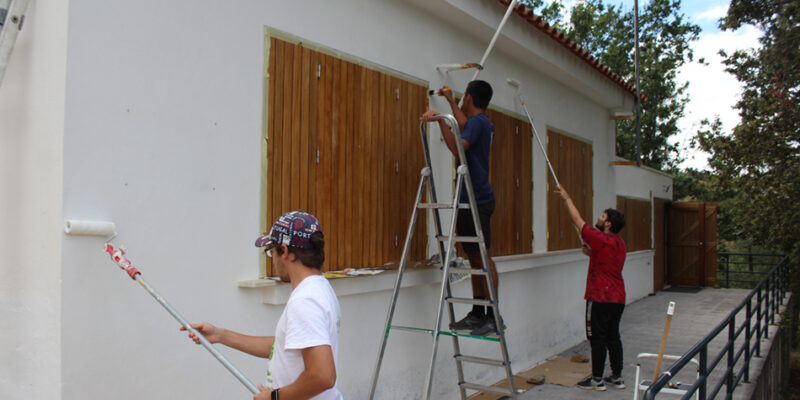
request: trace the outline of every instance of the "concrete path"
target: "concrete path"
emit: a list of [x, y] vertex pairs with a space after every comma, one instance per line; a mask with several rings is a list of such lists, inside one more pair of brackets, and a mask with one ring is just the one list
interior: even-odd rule
[[[636, 356], [640, 353], [658, 353], [665, 322], [667, 306], [670, 301], [676, 302], [676, 311], [671, 323], [671, 327], [665, 354], [682, 355], [701, 339], [711, 332], [751, 291], [742, 289], [722, 289], [706, 288], [696, 293], [661, 292], [626, 306], [620, 326], [624, 352], [623, 378], [627, 388], [622, 390], [609, 387], [604, 392], [584, 390], [576, 387], [569, 388], [550, 384], [540, 385], [519, 396], [520, 400], [545, 399], [577, 400], [582, 399], [633, 399], [634, 391]], [[720, 335], [720, 340], [713, 341], [709, 347], [709, 359], [715, 357], [722, 349], [727, 339], [727, 330]], [[560, 355], [590, 355], [588, 343], [585, 342]], [[648, 364], [642, 363], [642, 373], [647, 380], [652, 378], [654, 362]], [[691, 372], [684, 376], [680, 376], [676, 379], [683, 382], [694, 382], [694, 376]], [[662, 365], [662, 371], [670, 367], [672, 362], [664, 361]], [[660, 394], [659, 398], [678, 398], [680, 397]], [[722, 359], [720, 369], [724, 370], [726, 360]], [[737, 317], [737, 326], [741, 326], [742, 317]], [[716, 398], [724, 397], [725, 388], [721, 392]], [[606, 375], [610, 375], [608, 364], [606, 364]], [[719, 381], [712, 376], [712, 383]]]

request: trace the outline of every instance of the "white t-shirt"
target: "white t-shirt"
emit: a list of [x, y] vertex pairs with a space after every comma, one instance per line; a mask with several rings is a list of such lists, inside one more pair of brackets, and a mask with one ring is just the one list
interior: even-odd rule
[[[279, 388], [293, 383], [305, 369], [301, 349], [328, 344], [331, 348], [335, 365], [337, 361], [339, 327], [341, 314], [338, 300], [327, 279], [320, 275], [313, 275], [304, 279], [292, 292], [284, 310], [277, 324], [271, 359], [267, 373], [267, 384], [273, 388]], [[311, 399], [315, 400], [335, 400], [343, 398], [335, 385]]]

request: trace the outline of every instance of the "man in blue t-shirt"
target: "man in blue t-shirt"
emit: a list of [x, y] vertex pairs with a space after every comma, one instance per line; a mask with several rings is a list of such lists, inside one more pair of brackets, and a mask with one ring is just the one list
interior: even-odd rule
[[[437, 92], [448, 101], [461, 131], [461, 138], [478, 209], [478, 213], [487, 251], [491, 243], [491, 228], [490, 219], [495, 207], [495, 200], [493, 190], [489, 180], [490, 152], [493, 135], [493, 125], [485, 113], [493, 93], [491, 86], [486, 81], [476, 80], [469, 83], [464, 95], [462, 108], [459, 108], [449, 88], [444, 87]], [[497, 331], [494, 317], [486, 307], [475, 305], [466, 317], [451, 325], [452, 330], [469, 330], [472, 335], [486, 335]], [[458, 236], [477, 236], [470, 210], [459, 210], [457, 221]], [[478, 243], [462, 243], [464, 250], [467, 254], [472, 268], [484, 269]], [[486, 279], [482, 276], [473, 276], [472, 281], [473, 299], [489, 299], [489, 291]], [[458, 157], [457, 143], [449, 126], [440, 118], [438, 121], [445, 143], [454, 156]], [[489, 258], [495, 293], [497, 294], [498, 277], [494, 262]], [[439, 112], [435, 110], [428, 110], [419, 119], [423, 121], [432, 121], [432, 117]], [[460, 203], [469, 202], [465, 184], [460, 193]]]

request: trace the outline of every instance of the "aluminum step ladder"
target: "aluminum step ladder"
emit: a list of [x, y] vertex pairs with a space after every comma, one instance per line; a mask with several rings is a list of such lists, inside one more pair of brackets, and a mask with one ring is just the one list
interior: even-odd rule
[[16, 42], [19, 33], [25, 20], [25, 13], [30, 0], [0, 0], [0, 85], [2, 85], [3, 78], [10, 59], [11, 53]]
[[[460, 396], [462, 400], [467, 398], [466, 390], [488, 391], [503, 394], [513, 399], [517, 397], [498, 300], [495, 291], [486, 247], [478, 213], [477, 206], [459, 130], [457, 121], [452, 115], [438, 114], [436, 120], [443, 119], [449, 126], [456, 139], [459, 157], [459, 164], [456, 170], [456, 183], [452, 201], [448, 203], [437, 202], [425, 121], [420, 124], [420, 131], [427, 165], [422, 170], [415, 202], [401, 258], [375, 369], [373, 375], [369, 396], [370, 400], [374, 398], [382, 362], [390, 332], [401, 331], [421, 333], [432, 336], [433, 340], [428, 371], [422, 395], [423, 400], [430, 399], [439, 339], [443, 335], [452, 337]], [[393, 325], [393, 318], [404, 271], [407, 264], [412, 239], [420, 210], [432, 210], [440, 259], [445, 261], [441, 264], [442, 281], [436, 320], [432, 328], [424, 328]], [[453, 307], [454, 303], [488, 306], [492, 313], [499, 332], [486, 336], [478, 336], [467, 333], [440, 329], [443, 310], [446, 303], [450, 324], [456, 322]], [[488, 300], [452, 297], [451, 289], [451, 276], [465, 274], [486, 276], [490, 295]], [[464, 381], [463, 363], [474, 363], [503, 368], [508, 379], [509, 388], [496, 387]], [[499, 343], [501, 359], [492, 359], [461, 354], [459, 338], [466, 338]], [[460, 267], [455, 251], [455, 242], [470, 242], [478, 244], [484, 269], [477, 269]], [[469, 209], [476, 225], [477, 236], [455, 236], [457, 213], [459, 209]], [[440, 211], [451, 211], [451, 217], [446, 236], [442, 234]], [[461, 190], [465, 184], [469, 203], [460, 203], [459, 199]], [[431, 202], [423, 202], [423, 196], [426, 192]]]

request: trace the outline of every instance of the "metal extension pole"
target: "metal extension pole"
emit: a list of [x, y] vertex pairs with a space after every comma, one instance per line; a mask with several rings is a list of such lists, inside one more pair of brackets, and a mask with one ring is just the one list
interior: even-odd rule
[[[484, 64], [494, 46], [497, 39], [501, 31], [508, 19], [511, 13], [518, 4], [518, 0], [512, 0], [509, 4], [505, 14], [501, 21], [492, 38], [479, 63], [480, 67], [485, 67]], [[480, 73], [483, 68], [478, 68], [475, 72], [470, 82], [476, 79]], [[460, 108], [463, 104], [464, 96], [462, 96], [459, 102], [458, 107]]]
[[142, 287], [157, 301], [188, 331], [195, 334], [206, 349], [254, 395], [260, 392], [256, 386], [237, 369], [200, 333], [190, 326], [190, 324], [157, 292], [144, 280], [141, 277], [141, 272], [131, 265], [125, 254], [124, 250], [120, 249], [115, 249], [112, 244], [106, 243], [106, 251], [111, 257], [111, 259], [133, 279], [139, 282]]
[[535, 137], [545, 159], [550, 171], [553, 178], [557, 186], [561, 186], [557, 178], [555, 173], [542, 142], [539, 137], [538, 133], [533, 122], [532, 118], [527, 109], [524, 98], [521, 92], [518, 87], [517, 95], [528, 119]]
[[636, 128], [636, 162], [637, 166], [641, 166], [641, 124], [640, 120], [641, 106], [641, 100], [639, 80], [639, 37], [638, 14], [638, 0], [634, 0], [634, 19], [635, 41], [635, 69], [636, 113], [635, 130]]
[[[517, 81], [509, 78], [508, 83], [517, 87], [517, 95], [524, 110], [532, 129], [534, 135], [545, 159], [557, 187], [561, 186], [559, 181], [555, 173], [546, 151], [536, 129], [531, 116], [528, 110], [523, 96], [521, 90], [521, 84]], [[580, 230], [577, 226], [573, 225], [574, 226], [579, 239], [582, 245], [585, 244], [582, 238]]]

